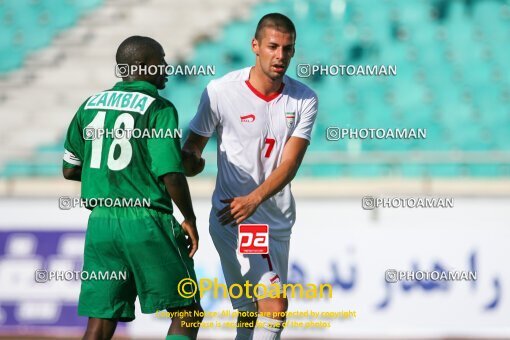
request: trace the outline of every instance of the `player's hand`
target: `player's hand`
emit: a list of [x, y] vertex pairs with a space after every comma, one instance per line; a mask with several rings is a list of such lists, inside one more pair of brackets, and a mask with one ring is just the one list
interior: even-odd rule
[[187, 239], [188, 243], [189, 257], [192, 258], [198, 249], [199, 237], [195, 221], [185, 220], [181, 223], [181, 225], [185, 233], [188, 237]]
[[186, 176], [191, 177], [196, 175], [202, 172], [205, 166], [205, 160], [197, 155], [196, 153], [188, 150], [182, 149], [181, 153], [183, 164]]
[[227, 206], [218, 212], [217, 215], [219, 219], [219, 222], [223, 225], [231, 224], [236, 225], [241, 223], [252, 215], [260, 204], [260, 201], [252, 195], [244, 196], [221, 200], [220, 201], [227, 204]]

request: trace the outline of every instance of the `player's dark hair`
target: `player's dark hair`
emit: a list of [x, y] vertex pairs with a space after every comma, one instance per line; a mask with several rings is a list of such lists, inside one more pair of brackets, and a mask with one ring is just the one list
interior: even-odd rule
[[149, 37], [139, 36], [131, 36], [123, 41], [119, 46], [116, 53], [116, 60], [117, 64], [127, 64], [131, 65], [138, 61], [144, 62], [147, 58], [157, 53], [161, 50], [161, 45], [155, 40]]
[[262, 37], [261, 35], [263, 28], [273, 28], [281, 32], [290, 33], [294, 36], [294, 41], [296, 38], [296, 32], [295, 27], [292, 21], [286, 16], [282, 14], [278, 13], [271, 13], [263, 16], [258, 23], [255, 33], [255, 37], [259, 42]]

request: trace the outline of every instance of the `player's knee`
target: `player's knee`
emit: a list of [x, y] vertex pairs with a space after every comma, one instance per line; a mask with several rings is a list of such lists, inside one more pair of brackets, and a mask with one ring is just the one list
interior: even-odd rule
[[83, 339], [88, 340], [108, 340], [112, 338], [117, 324], [117, 320], [113, 319], [106, 319], [90, 318], [88, 322], [86, 330]]
[[288, 308], [288, 299], [286, 298], [265, 298], [267, 299], [259, 300], [258, 303], [258, 312], [261, 313], [279, 313], [278, 316], [281, 317], [280, 313], [286, 312]]
[[286, 312], [288, 309], [288, 307], [289, 303], [287, 298], [285, 297], [286, 298], [281, 298], [280, 300], [281, 306], [281, 310]]
[[288, 308], [288, 300], [285, 296], [285, 298], [279, 298], [269, 299], [271, 304], [272, 303], [274, 304], [274, 308], [282, 312], [286, 312]]
[[109, 340], [113, 337], [113, 333], [111, 334], [105, 334], [105, 333], [102, 328], [94, 327], [87, 327], [86, 331], [83, 337], [83, 340]]

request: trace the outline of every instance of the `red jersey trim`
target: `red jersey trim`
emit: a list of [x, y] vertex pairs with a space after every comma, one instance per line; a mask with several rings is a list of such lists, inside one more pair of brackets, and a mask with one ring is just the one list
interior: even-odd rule
[[268, 102], [278, 97], [283, 91], [283, 89], [285, 84], [283, 82], [277, 92], [273, 93], [269, 95], [265, 95], [261, 93], [250, 84], [249, 80], [246, 80], [245, 82], [250, 90], [257, 96], [267, 102]]

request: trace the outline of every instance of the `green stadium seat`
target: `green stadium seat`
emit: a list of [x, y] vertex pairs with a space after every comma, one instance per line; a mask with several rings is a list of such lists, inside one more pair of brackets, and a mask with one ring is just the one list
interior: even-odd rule
[[0, 75], [11, 71], [21, 67], [26, 56], [39, 49], [49, 45], [56, 34], [69, 27], [75, 24], [81, 15], [94, 8], [102, 4], [103, 0], [41, 0], [37, 1], [27, 0], [13, 0], [4, 2], [0, 4], [0, 28], [2, 32], [0, 39], [0, 50], [21, 49], [10, 53], [6, 58], [3, 52], [0, 61]]
[[0, 55], [2, 56], [0, 59], [0, 74], [6, 73], [22, 66], [24, 54], [20, 49], [5, 48], [0, 51]]

